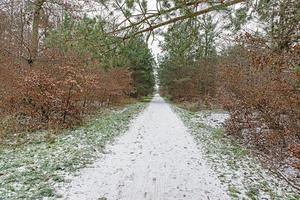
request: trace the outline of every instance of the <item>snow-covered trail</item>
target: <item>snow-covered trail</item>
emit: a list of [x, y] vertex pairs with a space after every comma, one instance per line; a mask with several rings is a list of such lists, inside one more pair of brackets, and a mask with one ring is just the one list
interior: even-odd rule
[[230, 199], [214, 173], [206, 163], [199, 148], [187, 130], [183, 123], [172, 110], [168, 104], [159, 96], [155, 96], [146, 110], [137, 117], [132, 123], [128, 132], [115, 140], [115, 142], [106, 148], [106, 153], [98, 161], [88, 168], [81, 170], [79, 176], [73, 177], [71, 182], [64, 188], [60, 188], [58, 192], [63, 195], [63, 199], [80, 200], [97, 199], [120, 200], [175, 200], [186, 199], [190, 200], [221, 199]]

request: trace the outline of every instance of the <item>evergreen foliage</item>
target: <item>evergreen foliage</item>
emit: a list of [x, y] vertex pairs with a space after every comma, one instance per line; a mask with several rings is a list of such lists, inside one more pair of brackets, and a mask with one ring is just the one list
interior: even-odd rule
[[145, 96], [153, 92], [154, 82], [154, 75], [153, 73], [155, 62], [150, 50], [142, 37], [133, 38], [125, 41], [118, 37], [106, 33], [105, 29], [109, 24], [100, 18], [89, 18], [85, 16], [82, 20], [72, 20], [70, 17], [66, 16], [62, 25], [56, 29], [53, 30], [46, 39], [47, 45], [52, 48], [55, 48], [64, 53], [72, 52], [76, 52], [76, 54], [85, 59], [87, 64], [91, 64], [95, 67], [107, 69], [114, 68], [128, 68], [131, 70], [134, 83], [134, 96]]

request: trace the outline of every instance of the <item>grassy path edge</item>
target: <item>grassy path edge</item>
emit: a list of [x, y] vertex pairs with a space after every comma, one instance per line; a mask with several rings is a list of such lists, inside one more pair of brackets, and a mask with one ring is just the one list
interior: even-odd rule
[[45, 199], [55, 199], [59, 197], [54, 188], [59, 184], [65, 181], [65, 176], [73, 173], [93, 162], [104, 149], [105, 145], [115, 137], [125, 132], [128, 128], [131, 120], [146, 107], [147, 103], [136, 103], [114, 110], [110, 110], [109, 113], [104, 113], [97, 115], [91, 120], [84, 125], [73, 130], [69, 130], [59, 135], [49, 137], [48, 134], [40, 133], [39, 139], [35, 139], [31, 142], [23, 145], [11, 147], [0, 147], [0, 199]]
[[[233, 140], [224, 135], [224, 128], [214, 128], [195, 120], [200, 112], [192, 112], [181, 108], [177, 105], [172, 104], [172, 108], [180, 117], [188, 128], [195, 140], [200, 146], [206, 158], [214, 170], [218, 175], [221, 182], [227, 186], [228, 192], [232, 199], [247, 199], [256, 200], [260, 199], [265, 200], [300, 200], [300, 195], [293, 188], [286, 184], [286, 182], [275, 177], [260, 165], [260, 162], [252, 156], [248, 150], [237, 143]], [[219, 111], [210, 111], [214, 113]]]

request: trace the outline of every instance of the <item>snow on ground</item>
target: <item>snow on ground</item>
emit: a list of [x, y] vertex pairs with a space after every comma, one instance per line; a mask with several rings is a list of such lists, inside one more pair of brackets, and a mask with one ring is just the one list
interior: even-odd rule
[[201, 113], [197, 113], [197, 115], [192, 119], [195, 120], [197, 122], [202, 123], [206, 125], [214, 128], [223, 127], [223, 126], [225, 122], [230, 116], [229, 114], [224, 112], [222, 113], [204, 112], [199, 112]]
[[216, 175], [204, 159], [199, 147], [187, 130], [183, 123], [171, 109], [167, 103], [165, 103], [161, 97], [157, 96], [151, 101], [149, 106], [139, 117], [135, 119], [127, 133], [120, 137], [106, 149], [106, 153], [96, 162], [87, 168], [81, 170], [78, 176], [71, 178], [71, 182], [58, 189], [58, 192], [62, 194], [64, 199], [80, 200], [85, 199], [132, 200], [152, 199], [153, 200], [179, 200], [184, 199], [191, 200], [220, 199], [225, 200], [229, 198]]
[[[0, 199], [55, 199], [59, 197], [53, 189], [62, 194], [62, 199], [92, 199], [105, 200], [130, 199], [135, 200], [150, 199], [173, 200], [188, 199], [192, 200], [205, 199], [219, 199], [296, 200], [300, 199], [299, 192], [294, 190], [281, 179], [276, 177], [261, 166], [260, 162], [251, 155], [249, 151], [224, 135], [221, 125], [228, 116], [226, 113], [219, 113], [214, 111], [198, 112], [189, 112], [180, 108], [175, 109], [189, 129], [187, 130], [181, 121], [160, 97], [156, 96], [147, 109], [132, 123], [129, 131], [105, 148], [106, 143], [116, 136], [127, 130], [129, 120], [144, 107], [144, 104], [127, 105], [125, 109], [116, 111], [110, 110], [108, 114], [98, 116], [93, 120], [82, 127], [77, 128], [66, 133], [48, 138], [45, 134], [37, 133], [29, 138], [25, 137], [24, 141], [29, 141], [20, 146], [4, 147], [0, 148]], [[76, 172], [78, 176], [73, 177]]]
[[[21, 135], [10, 142], [9, 140], [5, 141], [7, 145], [0, 147], [0, 200], [9, 200], [24, 199], [28, 200], [43, 199], [57, 199], [57, 195], [54, 190], [55, 186], [61, 184], [64, 180], [66, 174], [71, 174], [91, 163], [96, 160], [108, 141], [120, 134], [124, 133], [127, 129], [130, 120], [146, 107], [144, 103], [135, 103], [124, 107], [127, 109], [114, 108], [106, 109], [102, 109], [101, 113], [97, 114], [83, 125], [72, 130], [67, 130], [63, 133], [50, 135], [47, 131], [33, 133]], [[19, 145], [15, 145], [15, 140], [18, 140]]]
[[189, 129], [195, 140], [200, 146], [209, 164], [211, 164], [214, 170], [217, 174], [223, 185], [227, 187], [231, 199], [260, 200], [299, 200], [300, 198], [299, 192], [287, 184], [283, 179], [279, 178], [264, 168], [256, 158], [251, 155], [249, 150], [241, 146], [237, 143], [224, 135], [224, 131], [217, 122], [222, 123], [229, 115], [222, 113], [212, 113], [215, 111], [210, 111], [211, 113], [201, 111], [199, 112], [190, 112], [186, 110], [174, 107]]

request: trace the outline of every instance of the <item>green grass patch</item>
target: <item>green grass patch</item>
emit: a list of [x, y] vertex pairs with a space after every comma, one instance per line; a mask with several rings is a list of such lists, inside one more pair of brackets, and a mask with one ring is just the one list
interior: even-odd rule
[[222, 128], [214, 128], [212, 131], [212, 137], [217, 140], [222, 140], [220, 139], [224, 138], [224, 129]]
[[151, 102], [151, 101], [153, 97], [152, 95], [148, 95], [150, 96], [146, 96], [142, 98], [142, 102], [147, 103]]
[[50, 197], [54, 199], [59, 198], [54, 189], [54, 185], [64, 181], [64, 175], [78, 170], [93, 162], [104, 148], [106, 143], [116, 136], [126, 131], [130, 120], [144, 108], [146, 104], [142, 103], [138, 103], [129, 105], [122, 109], [112, 110], [96, 115], [83, 126], [76, 128], [72, 130], [68, 130], [61, 134], [57, 135], [46, 133], [36, 133], [38, 137], [32, 134], [33, 140], [27, 139], [29, 141], [22, 145], [12, 146], [2, 146], [0, 149], [0, 199], [41, 199], [44, 197]]
[[232, 198], [237, 199], [239, 196], [240, 192], [239, 191], [235, 186], [231, 185], [228, 187], [228, 189], [229, 193]]
[[256, 200], [259, 194], [259, 189], [256, 187], [252, 187], [254, 186], [250, 187], [246, 193], [247, 196], [252, 200]]

